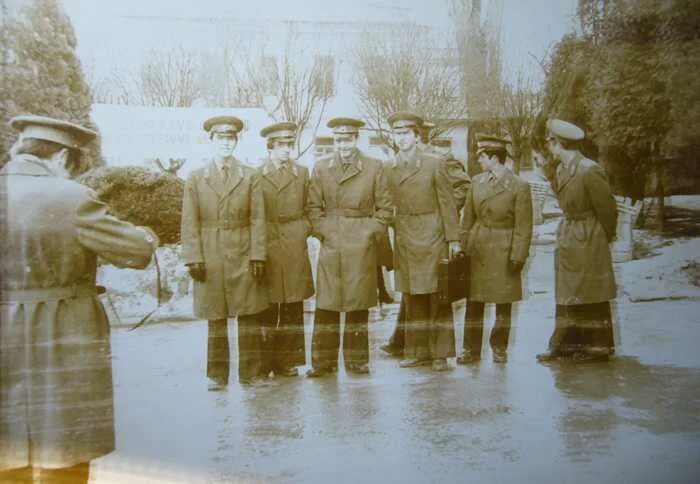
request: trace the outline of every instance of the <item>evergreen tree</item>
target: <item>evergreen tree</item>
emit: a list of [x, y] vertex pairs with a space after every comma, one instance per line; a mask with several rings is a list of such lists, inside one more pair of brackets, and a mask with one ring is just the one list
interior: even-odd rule
[[[94, 128], [90, 118], [91, 94], [75, 52], [76, 38], [69, 19], [59, 6], [57, 0], [33, 0], [13, 16], [4, 9], [1, 41], [3, 56], [0, 89], [0, 113], [4, 126], [13, 117], [20, 114], [33, 114], [44, 115], [66, 120]], [[84, 154], [90, 166], [103, 165], [98, 140], [85, 148]], [[9, 129], [1, 129], [0, 136], [3, 164], [7, 159], [8, 150], [16, 138], [16, 133]]]

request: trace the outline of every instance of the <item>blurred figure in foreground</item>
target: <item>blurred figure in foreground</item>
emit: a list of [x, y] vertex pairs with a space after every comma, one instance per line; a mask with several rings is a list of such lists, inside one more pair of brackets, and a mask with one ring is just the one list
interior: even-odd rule
[[151, 229], [135, 226], [109, 215], [107, 206], [98, 200], [89, 188], [69, 179], [82, 171], [80, 147], [96, 137], [96, 132], [68, 122], [39, 116], [18, 116], [9, 123], [21, 133], [11, 152], [11, 160], [1, 169], [3, 230], [3, 262], [0, 331], [0, 482], [87, 483], [89, 476], [90, 461], [111, 452], [115, 446], [109, 321], [99, 299], [96, 278], [97, 256], [119, 267], [146, 268], [159, 241]]

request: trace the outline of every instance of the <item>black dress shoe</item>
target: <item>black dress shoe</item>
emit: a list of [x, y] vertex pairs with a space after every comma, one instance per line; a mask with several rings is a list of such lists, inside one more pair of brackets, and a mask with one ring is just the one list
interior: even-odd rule
[[433, 371], [443, 372], [444, 371], [448, 371], [452, 369], [448, 364], [446, 359], [444, 358], [440, 358], [432, 361], [432, 367]]
[[608, 361], [611, 355], [611, 350], [606, 347], [587, 347], [584, 351], [588, 359], [595, 361]]
[[333, 371], [332, 370], [324, 368], [311, 368], [306, 372], [306, 376], [309, 378], [316, 378], [324, 376], [331, 373]]
[[466, 365], [480, 361], [480, 355], [477, 354], [466, 349], [461, 356], [457, 357], [456, 362], [461, 365]]
[[493, 349], [492, 352], [492, 356], [493, 362], [498, 363], [506, 363], [507, 361], [507, 354], [505, 350], [499, 349]]
[[208, 391], [215, 392], [219, 392], [226, 391], [228, 386], [224, 383], [213, 381], [209, 381], [208, 386]]
[[402, 368], [410, 368], [422, 366], [426, 366], [431, 364], [431, 360], [427, 359], [422, 360], [415, 358], [410, 358], [408, 359], [404, 359], [399, 362], [399, 366]]
[[280, 376], [290, 377], [294, 377], [298, 376], [299, 373], [297, 368], [295, 367], [291, 367], [281, 370], [279, 373]]
[[366, 362], [361, 364], [350, 364], [347, 369], [349, 372], [357, 374], [367, 374], [371, 371], [369, 371], [369, 366]]
[[536, 358], [538, 362], [546, 362], [553, 361], [559, 359], [560, 355], [558, 352], [554, 352], [554, 351], [549, 350], [547, 351], [536, 355]]
[[380, 345], [380, 350], [388, 355], [392, 357], [402, 357], [403, 355], [403, 349], [395, 347], [395, 346], [390, 343], [388, 343], [381, 346]]

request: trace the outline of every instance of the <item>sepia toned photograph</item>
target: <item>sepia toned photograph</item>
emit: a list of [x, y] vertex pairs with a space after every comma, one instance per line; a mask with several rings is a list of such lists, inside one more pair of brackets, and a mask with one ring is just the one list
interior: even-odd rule
[[395, 483], [697, 483], [700, 478], [700, 0], [119, 0], [0, 0], [0, 239], [0, 484]]

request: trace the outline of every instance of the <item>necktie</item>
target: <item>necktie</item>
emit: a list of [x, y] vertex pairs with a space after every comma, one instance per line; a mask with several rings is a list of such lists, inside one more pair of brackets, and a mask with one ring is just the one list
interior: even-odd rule
[[226, 183], [228, 183], [230, 176], [230, 168], [228, 164], [226, 163], [225, 162], [222, 166], [222, 169], [224, 181]]

